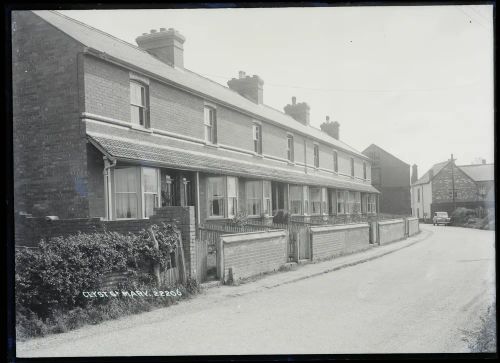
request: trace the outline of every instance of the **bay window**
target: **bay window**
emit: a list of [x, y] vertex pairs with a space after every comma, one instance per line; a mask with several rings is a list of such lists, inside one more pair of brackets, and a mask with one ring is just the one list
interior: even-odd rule
[[346, 212], [346, 204], [348, 193], [347, 191], [337, 191], [337, 213], [340, 214], [345, 214]]
[[319, 188], [310, 188], [310, 192], [311, 210], [311, 214], [316, 215], [320, 214], [321, 212], [321, 206], [322, 202], [321, 199], [322, 195], [321, 188], [317, 187]]
[[142, 174], [141, 178], [142, 182], [142, 187], [143, 213], [143, 218], [148, 218], [154, 214], [154, 208], [157, 208], [159, 205], [159, 170], [155, 168], [145, 167], [141, 168]]
[[221, 175], [221, 177], [207, 177], [207, 189], [208, 201], [209, 217], [225, 217], [225, 196], [224, 179]]
[[376, 195], [372, 194], [370, 194], [368, 200], [368, 213], [376, 213]]
[[252, 216], [269, 215], [272, 210], [272, 204], [271, 181], [266, 181], [259, 180], [257, 181], [247, 181], [245, 185], [246, 193], [246, 210], [248, 215]]
[[320, 189], [322, 190], [321, 211], [321, 213], [324, 214], [328, 214], [328, 197], [327, 188], [322, 187], [324, 188]]
[[304, 205], [303, 210], [303, 214], [306, 215], [309, 213], [309, 190], [308, 186], [303, 186], [303, 199]]
[[227, 177], [227, 191], [228, 211], [227, 216], [231, 218], [235, 216], [237, 212], [237, 191], [238, 187], [237, 178], [233, 177]]
[[138, 218], [138, 209], [139, 202], [138, 195], [139, 187], [138, 172], [137, 168], [133, 167], [132, 168], [114, 169], [115, 193], [115, 211], [116, 219]]
[[129, 219], [148, 218], [154, 214], [154, 209], [159, 206], [160, 187], [159, 176], [159, 170], [155, 168], [145, 167], [129, 167], [125, 168], [116, 168], [113, 173], [114, 177], [114, 207], [115, 219]]
[[269, 181], [263, 181], [263, 190], [264, 204], [264, 208], [263, 212], [266, 216], [267, 215], [271, 214], [272, 210], [272, 204], [271, 200], [272, 196], [271, 189], [271, 182]]
[[302, 213], [302, 190], [303, 192], [302, 186], [295, 185], [291, 185], [289, 186], [290, 208], [291, 214], [296, 214], [301, 215]]

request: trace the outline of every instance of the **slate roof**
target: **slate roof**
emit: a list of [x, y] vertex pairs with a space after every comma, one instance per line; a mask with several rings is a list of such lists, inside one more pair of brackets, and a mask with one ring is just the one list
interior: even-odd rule
[[278, 181], [288, 183], [304, 184], [346, 189], [375, 193], [380, 192], [369, 184], [357, 183], [350, 181], [304, 173], [300, 171], [294, 171], [283, 168], [266, 166], [244, 161], [228, 158], [223, 158], [189, 150], [185, 150], [158, 144], [141, 142], [131, 139], [87, 132], [87, 136], [90, 142], [107, 155], [123, 161], [148, 162], [153, 165], [180, 169], [232, 175], [246, 177], [252, 177]]
[[335, 139], [315, 127], [303, 125], [284, 113], [265, 105], [252, 102], [231, 89], [186, 69], [175, 68], [165, 63], [142, 49], [83, 23], [77, 21], [54, 11], [32, 11], [44, 20], [85, 46], [103, 53], [124, 63], [137, 67], [162, 79], [171, 84], [202, 94], [205, 98], [214, 100], [234, 107], [292, 131], [307, 135], [318, 140], [329, 144], [333, 147], [352, 153], [364, 159], [369, 159], [364, 155], [344, 142]]
[[430, 170], [433, 170], [433, 175], [436, 176], [442, 169], [444, 167], [449, 163], [449, 160], [442, 162], [433, 165], [431, 169], [428, 171], [420, 178], [414, 183], [411, 185], [415, 185], [426, 184], [430, 182], [429, 173]]
[[475, 181], [494, 181], [494, 164], [474, 164], [472, 165], [465, 165], [457, 166]]

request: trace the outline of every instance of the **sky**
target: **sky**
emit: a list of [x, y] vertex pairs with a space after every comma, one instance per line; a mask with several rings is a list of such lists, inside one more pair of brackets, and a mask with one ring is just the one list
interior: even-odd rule
[[340, 139], [360, 151], [374, 143], [409, 164], [417, 164], [420, 177], [435, 163], [449, 159], [452, 153], [458, 165], [474, 163], [481, 159], [494, 163], [493, 42], [493, 9], [491, 5], [447, 6], [395, 6], [299, 8], [235, 9], [92, 10], [61, 11], [62, 13], [135, 45], [135, 38], [151, 29], [174, 28], [186, 37], [184, 45], [184, 67], [224, 85], [240, 71], [258, 75], [264, 80], [264, 103], [282, 111], [295, 95], [298, 102], [307, 102], [311, 108], [311, 125], [319, 128], [327, 115], [340, 123]]

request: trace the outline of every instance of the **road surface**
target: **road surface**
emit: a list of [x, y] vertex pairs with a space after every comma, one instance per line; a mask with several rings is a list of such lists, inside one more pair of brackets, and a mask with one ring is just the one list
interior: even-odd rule
[[[467, 342], [463, 341], [464, 331], [476, 329], [480, 324], [480, 316], [495, 298], [494, 232], [452, 227], [424, 225], [423, 229], [431, 231], [430, 237], [403, 249], [371, 261], [314, 277], [268, 289], [264, 288], [256, 292], [238, 295], [238, 287], [225, 287], [209, 289], [201, 296], [174, 306], [93, 326], [88, 326], [75, 331], [20, 343], [17, 347], [17, 356], [73, 356], [243, 354], [382, 353], [468, 352]], [[234, 289], [234, 295], [227, 298], [227, 289]]]

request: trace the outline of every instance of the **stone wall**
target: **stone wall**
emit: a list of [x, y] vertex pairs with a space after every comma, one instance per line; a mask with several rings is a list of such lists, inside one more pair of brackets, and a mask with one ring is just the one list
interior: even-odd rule
[[286, 256], [287, 252], [287, 232], [280, 230], [275, 231], [242, 233], [221, 236], [219, 248], [218, 274], [223, 281], [228, 282], [229, 272], [231, 268], [234, 281], [268, 272], [275, 271], [285, 264], [287, 260]]

